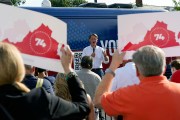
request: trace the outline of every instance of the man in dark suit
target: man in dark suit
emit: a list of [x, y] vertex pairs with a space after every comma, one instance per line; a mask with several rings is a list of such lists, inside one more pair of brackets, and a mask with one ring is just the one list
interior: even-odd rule
[[[30, 65], [25, 65], [26, 74], [25, 77], [22, 82], [23, 83], [30, 89], [33, 89], [37, 87], [38, 79], [38, 78], [34, 76], [35, 71], [35, 67]], [[41, 82], [42, 86], [40, 85], [39, 87], [43, 87], [48, 93], [53, 94], [54, 94], [53, 88], [51, 84], [48, 80], [43, 78], [42, 83]]]

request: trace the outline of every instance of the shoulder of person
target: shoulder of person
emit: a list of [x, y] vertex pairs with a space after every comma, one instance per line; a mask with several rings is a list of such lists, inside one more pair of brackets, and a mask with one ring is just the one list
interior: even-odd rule
[[135, 63], [133, 62], [127, 62], [125, 65], [125, 67], [135, 67]]
[[51, 84], [49, 80], [45, 78], [43, 78], [43, 86], [51, 86]]
[[46, 76], [48, 77], [43, 77], [48, 80], [52, 83], [54, 83], [56, 78], [53, 76]]
[[84, 50], [86, 50], [91, 48], [91, 46], [88, 46], [83, 49]]
[[27, 79], [32, 80], [36, 80], [38, 79], [34, 76], [30, 74], [27, 75], [26, 74], [24, 78]]
[[22, 83], [34, 83], [35, 82], [36, 83], [37, 82], [37, 78], [35, 76], [31, 75], [27, 75], [27, 77], [26, 75], [22, 81]]
[[97, 49], [104, 51], [106, 50], [102, 47], [98, 46], [97, 46], [96, 45]]
[[101, 80], [100, 76], [97, 74], [91, 71], [91, 74], [95, 75], [93, 76], [95, 77], [100, 80]]
[[115, 70], [115, 74], [120, 74], [118, 73], [124, 72], [124, 70], [125, 66], [118, 68]]

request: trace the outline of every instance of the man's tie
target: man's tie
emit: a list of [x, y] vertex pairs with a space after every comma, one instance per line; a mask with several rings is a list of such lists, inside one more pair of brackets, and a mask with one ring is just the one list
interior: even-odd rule
[[93, 54], [95, 52], [95, 48], [93, 48]]

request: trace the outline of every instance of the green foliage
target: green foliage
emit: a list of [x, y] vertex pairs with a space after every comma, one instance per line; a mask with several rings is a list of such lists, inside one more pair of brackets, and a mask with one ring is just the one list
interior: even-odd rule
[[136, 0], [136, 6], [139, 7], [143, 7], [143, 0]]
[[175, 10], [180, 11], [180, 0], [177, 2], [176, 0], [172, 0], [174, 4], [174, 8]]
[[25, 3], [27, 1], [25, 0], [11, 0], [11, 1], [14, 6], [18, 6]]
[[88, 2], [84, 0], [50, 0], [51, 2], [52, 7], [74, 7], [79, 5], [83, 3], [84, 3]]

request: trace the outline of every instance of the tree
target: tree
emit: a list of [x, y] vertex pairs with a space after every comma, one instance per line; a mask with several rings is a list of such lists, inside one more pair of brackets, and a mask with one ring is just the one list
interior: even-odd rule
[[176, 0], [172, 0], [174, 4], [174, 8], [176, 11], [180, 11], [180, 0], [177, 2]]
[[141, 0], [136, 0], [136, 6], [139, 7], [143, 7], [143, 1]]
[[11, 0], [0, 0], [0, 4], [1, 3], [9, 5], [13, 5], [12, 4]]
[[27, 1], [25, 0], [0, 0], [0, 3], [7, 4], [7, 5], [11, 5], [18, 6], [25, 3]]
[[52, 7], [72, 7], [77, 6], [83, 3], [84, 3], [88, 2], [84, 0], [50, 0], [52, 5]]
[[27, 1], [25, 0], [11, 0], [11, 1], [14, 6], [18, 6], [25, 3]]
[[73, 0], [72, 4], [73, 2], [73, 6], [78, 6], [83, 3], [87, 3], [87, 1], [85, 0]]

